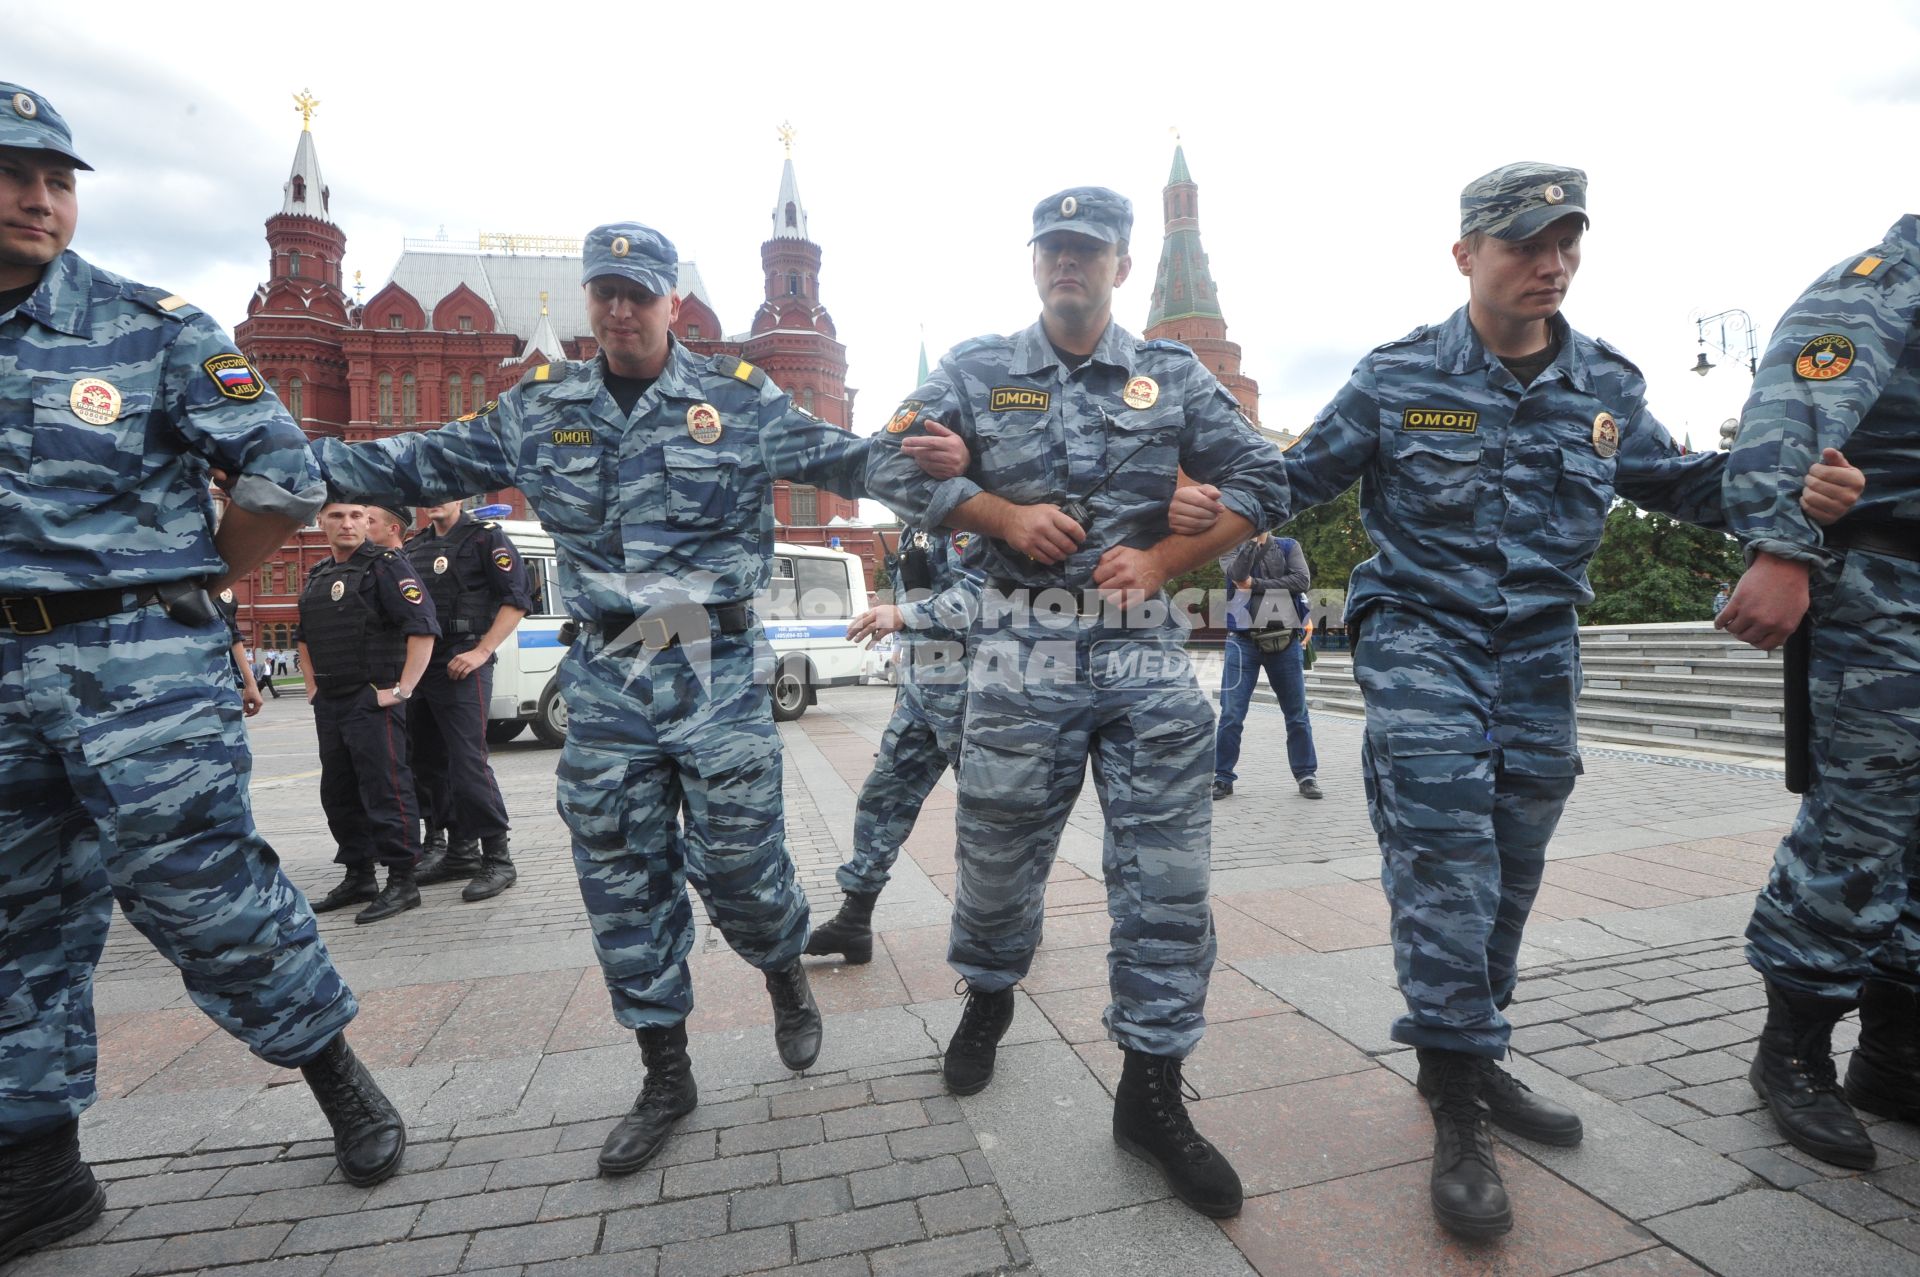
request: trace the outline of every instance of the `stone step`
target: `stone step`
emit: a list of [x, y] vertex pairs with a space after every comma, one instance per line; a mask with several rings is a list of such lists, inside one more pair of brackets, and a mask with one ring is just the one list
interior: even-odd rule
[[1581, 656], [1583, 666], [1590, 675], [1597, 671], [1685, 676], [1705, 678], [1760, 679], [1778, 683], [1780, 663], [1772, 661], [1760, 662], [1744, 659], [1697, 658], [1689, 659], [1619, 655], [1583, 649]]
[[1703, 698], [1764, 701], [1776, 707], [1782, 702], [1783, 689], [1780, 677], [1733, 677], [1722, 674], [1706, 675], [1688, 671], [1649, 671], [1633, 668], [1594, 667], [1597, 663], [1583, 659], [1584, 689], [1694, 695]]
[[[1580, 713], [1604, 711], [1616, 715], [1640, 716], [1647, 720], [1699, 720], [1704, 723], [1740, 722], [1780, 728], [1784, 705], [1777, 683], [1768, 688], [1773, 695], [1708, 694], [1693, 680], [1669, 679], [1670, 691], [1659, 691], [1600, 687], [1590, 677], [1583, 687], [1579, 699]], [[1359, 691], [1348, 670], [1324, 671], [1319, 665], [1305, 677], [1309, 696], [1321, 695], [1359, 699]]]

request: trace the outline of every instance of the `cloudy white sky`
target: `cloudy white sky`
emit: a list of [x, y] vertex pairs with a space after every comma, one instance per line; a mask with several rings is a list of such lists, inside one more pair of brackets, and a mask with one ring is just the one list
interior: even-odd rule
[[1135, 276], [1116, 297], [1120, 323], [1143, 325], [1161, 236], [1160, 196], [1178, 127], [1201, 192], [1202, 233], [1227, 317], [1271, 426], [1303, 426], [1368, 348], [1449, 313], [1465, 296], [1449, 258], [1461, 185], [1515, 158], [1588, 169], [1594, 224], [1567, 312], [1575, 326], [1620, 345], [1647, 373], [1656, 414], [1704, 447], [1746, 396], [1746, 373], [1730, 366], [1697, 379], [1694, 315], [1743, 307], [1764, 335], [1807, 280], [1920, 205], [1920, 3], [1654, 3], [1486, 8], [1431, 4], [1002, 3], [556, 6], [338, 2], [325, 7], [0, 3], [0, 74], [44, 93], [67, 117], [96, 173], [84, 176], [78, 250], [104, 265], [190, 297], [231, 327], [266, 268], [262, 221], [276, 210], [300, 126], [290, 95], [306, 87], [322, 102], [314, 127], [335, 213], [371, 292], [388, 278], [405, 236], [508, 231], [578, 235], [597, 222], [630, 217], [661, 227], [698, 266], [728, 329], [745, 329], [761, 294], [757, 245], [767, 237], [782, 157], [775, 126], [792, 119], [801, 189], [825, 256], [821, 284], [861, 391], [856, 428], [869, 434], [911, 384], [922, 328], [931, 354], [975, 333], [1023, 327], [1037, 311], [1023, 246], [1034, 201], [1068, 184], [1106, 183], [1136, 202]]

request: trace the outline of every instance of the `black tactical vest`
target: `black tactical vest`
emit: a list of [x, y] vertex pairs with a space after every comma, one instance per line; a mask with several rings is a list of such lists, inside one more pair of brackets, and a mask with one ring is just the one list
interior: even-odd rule
[[375, 555], [357, 552], [344, 562], [329, 560], [310, 572], [300, 600], [301, 636], [307, 646], [316, 685], [323, 692], [334, 693], [347, 691], [369, 684], [384, 688], [396, 683], [405, 665], [406, 637], [399, 627], [389, 623], [361, 596], [362, 585], [375, 560]]
[[405, 553], [433, 599], [443, 634], [441, 646], [459, 646], [456, 640], [481, 636], [489, 629], [498, 610], [490, 590], [468, 587], [460, 580], [458, 556], [469, 539], [484, 527], [474, 519], [463, 519], [443, 539], [430, 529], [407, 543]]

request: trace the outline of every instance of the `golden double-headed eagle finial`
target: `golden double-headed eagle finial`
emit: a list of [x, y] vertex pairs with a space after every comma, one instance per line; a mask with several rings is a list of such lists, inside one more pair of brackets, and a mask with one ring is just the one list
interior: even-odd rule
[[311, 95], [310, 90], [304, 89], [293, 96], [296, 108], [303, 115], [303, 132], [310, 132], [312, 117], [320, 102]]

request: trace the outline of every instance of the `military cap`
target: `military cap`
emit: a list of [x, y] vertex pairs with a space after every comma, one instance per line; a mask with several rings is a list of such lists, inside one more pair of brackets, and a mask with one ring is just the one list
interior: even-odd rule
[[1121, 243], [1130, 239], [1132, 224], [1131, 202], [1116, 192], [1102, 187], [1075, 187], [1058, 192], [1040, 201], [1033, 212], [1033, 233], [1029, 243], [1052, 231], [1063, 230], [1111, 243]]
[[662, 297], [674, 291], [677, 281], [678, 252], [672, 243], [658, 232], [641, 224], [628, 222], [597, 226], [586, 237], [583, 254], [583, 285], [603, 276], [618, 276], [627, 279]]
[[71, 160], [77, 168], [91, 171], [92, 167], [75, 153], [69, 128], [65, 121], [46, 99], [18, 84], [0, 81], [0, 146], [55, 152]]
[[410, 528], [414, 521], [414, 510], [408, 506], [396, 504], [377, 504], [371, 508], [383, 510], [397, 520], [403, 529]]
[[1586, 207], [1587, 177], [1583, 170], [1534, 162], [1517, 162], [1497, 169], [1469, 183], [1461, 193], [1461, 236], [1482, 232], [1509, 241], [1525, 240], [1561, 218], [1575, 214], [1590, 223]]

